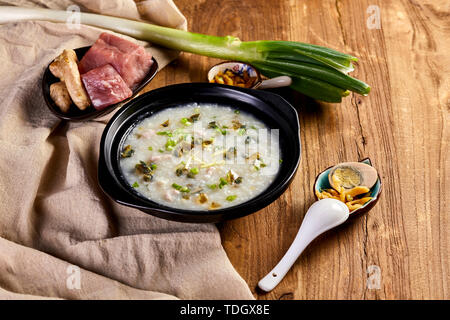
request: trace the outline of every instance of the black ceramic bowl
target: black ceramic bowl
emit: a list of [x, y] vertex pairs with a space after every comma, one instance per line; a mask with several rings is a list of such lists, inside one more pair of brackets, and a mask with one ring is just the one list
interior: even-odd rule
[[[47, 67], [44, 73], [42, 81], [43, 96], [46, 103], [51, 112], [59, 118], [72, 121], [82, 121], [94, 119], [105, 115], [111, 112], [125, 102], [130, 100], [154, 78], [158, 70], [158, 62], [152, 57], [153, 63], [145, 77], [133, 91], [132, 96], [125, 100], [113, 105], [107, 107], [101, 110], [96, 110], [94, 107], [90, 106], [84, 110], [81, 110], [72, 103], [68, 112], [66, 113], [62, 112], [58, 106], [54, 102], [50, 95], [50, 84], [61, 81], [51, 73], [49, 68], [50, 64]], [[82, 47], [74, 50], [77, 55], [79, 61], [90, 48], [90, 46]]]
[[[275, 200], [285, 191], [292, 179], [299, 165], [301, 150], [297, 112], [288, 102], [278, 95], [268, 92], [207, 83], [190, 83], [169, 86], [148, 92], [134, 99], [121, 108], [110, 120], [102, 135], [99, 155], [98, 174], [99, 183], [104, 192], [118, 203], [135, 208], [152, 215], [166, 219], [187, 222], [216, 222], [240, 217], [250, 214], [263, 208]], [[166, 108], [174, 107], [192, 102], [203, 103], [216, 103], [222, 105], [228, 105], [249, 113], [265, 123], [270, 128], [279, 130], [282, 163], [275, 179], [269, 187], [262, 193], [250, 200], [232, 207], [209, 211], [183, 210], [162, 205], [143, 197], [132, 188], [122, 175], [119, 163], [123, 143], [128, 134], [139, 121]]]

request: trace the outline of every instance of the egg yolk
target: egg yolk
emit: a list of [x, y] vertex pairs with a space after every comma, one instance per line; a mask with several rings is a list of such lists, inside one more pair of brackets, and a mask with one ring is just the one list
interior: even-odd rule
[[338, 182], [339, 186], [341, 186], [347, 189], [353, 188], [353, 187], [361, 185], [361, 178], [360, 173], [348, 167], [340, 167], [335, 170], [332, 177], [332, 180]]

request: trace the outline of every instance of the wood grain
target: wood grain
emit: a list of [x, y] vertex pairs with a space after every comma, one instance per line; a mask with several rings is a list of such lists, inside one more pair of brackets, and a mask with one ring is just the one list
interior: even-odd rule
[[[353, 75], [372, 85], [372, 92], [366, 97], [351, 95], [340, 104], [319, 103], [286, 89], [277, 91], [289, 100], [297, 108], [301, 125], [302, 155], [301, 165], [291, 186], [277, 201], [255, 214], [219, 225], [225, 249], [232, 263], [248, 284], [258, 299], [449, 299], [449, 207], [447, 199], [450, 195], [449, 127], [450, 21], [450, 6], [448, 1], [372, 1], [240, 0], [206, 1], [174, 0], [188, 19], [190, 31], [219, 35], [233, 35], [245, 40], [272, 39], [303, 41], [326, 46], [355, 55], [360, 59]], [[306, 211], [313, 202], [312, 186], [315, 176], [324, 168], [343, 161], [355, 161], [369, 156], [382, 177], [383, 191], [381, 199], [372, 211], [323, 236], [309, 246], [280, 285], [270, 293], [264, 294], [256, 290], [256, 284], [281, 258], [294, 238]], [[183, 53], [178, 60], [158, 74], [147, 90], [175, 83], [205, 81], [206, 70], [219, 60]], [[381, 29], [368, 29], [366, 22], [370, 14], [366, 10], [371, 4], [380, 7]], [[379, 289], [367, 288], [368, 268], [372, 264], [381, 269], [381, 285]]]

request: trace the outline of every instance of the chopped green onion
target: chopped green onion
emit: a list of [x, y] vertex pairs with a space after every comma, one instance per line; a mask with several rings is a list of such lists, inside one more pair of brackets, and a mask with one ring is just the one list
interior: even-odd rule
[[165, 146], [166, 150], [169, 151], [173, 150], [174, 146], [176, 146], [176, 144], [177, 144], [175, 140], [169, 138], [166, 143]]
[[150, 145], [148, 148], [149, 151], [153, 151], [153, 149]]
[[172, 187], [177, 190], [181, 190], [182, 186], [175, 183], [174, 184], [173, 182]]
[[155, 164], [151, 164], [150, 168], [153, 170], [157, 169], [157, 165]]
[[235, 110], [234, 113], [236, 114], [240, 114], [240, 110]]
[[193, 124], [187, 119], [189, 118], [182, 118], [181, 121], [181, 123], [185, 125], [185, 126], [189, 126]]
[[180, 192], [184, 192], [185, 193], [190, 192], [190, 189], [187, 187], [182, 187], [180, 190]]
[[221, 177], [220, 180], [219, 184], [219, 188], [221, 189], [226, 185], [229, 183], [226, 181], [227, 180]]
[[190, 189], [187, 187], [182, 186], [175, 183], [174, 184], [173, 182], [172, 187], [175, 189], [181, 192], [185, 193], [190, 192]]
[[282, 159], [279, 159], [279, 160], [280, 165], [283, 161]]
[[171, 137], [174, 135], [169, 131], [160, 131], [156, 133], [158, 134], [156, 135], [165, 135]]
[[212, 185], [207, 185], [207, 187], [213, 190], [217, 188], [217, 184], [210, 184]]
[[157, 150], [161, 153], [164, 153], [164, 150], [162, 149]]
[[199, 172], [199, 169], [195, 167], [193, 169], [192, 167], [187, 175], [188, 178], [195, 178], [195, 174], [196, 176]]
[[228, 132], [224, 129], [217, 128], [216, 130], [223, 135], [226, 135], [227, 133]]
[[246, 129], [245, 128], [241, 128], [238, 130], [238, 134], [242, 136], [243, 135], [246, 133]]
[[231, 196], [227, 196], [226, 199], [226, 200], [232, 202], [230, 201], [234, 201], [237, 197], [237, 195], [229, 195]]
[[138, 188], [139, 186], [138, 182], [134, 182], [132, 186], [134, 188]]

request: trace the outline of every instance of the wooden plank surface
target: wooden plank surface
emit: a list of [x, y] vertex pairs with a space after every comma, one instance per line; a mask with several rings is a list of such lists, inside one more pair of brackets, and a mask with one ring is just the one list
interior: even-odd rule
[[[287, 90], [277, 90], [297, 108], [301, 125], [302, 155], [300, 168], [290, 188], [274, 203], [255, 214], [219, 225], [224, 246], [231, 261], [258, 299], [449, 299], [449, 198], [450, 180], [449, 140], [450, 4], [446, 0], [426, 1], [371, 1], [241, 0], [174, 0], [186, 17], [191, 31], [217, 35], [232, 35], [244, 40], [272, 39], [301, 41], [330, 47], [357, 56], [360, 60], [352, 74], [373, 86], [368, 98], [353, 94], [339, 104], [319, 103]], [[369, 156], [382, 177], [383, 191], [380, 201], [370, 213], [354, 219], [311, 244], [278, 287], [270, 293], [264, 294], [256, 290], [256, 284], [281, 258], [294, 238], [306, 211], [313, 202], [312, 186], [316, 175], [324, 168], [343, 161], [355, 161]], [[159, 73], [147, 90], [175, 83], [205, 81], [206, 70], [219, 60], [183, 53], [177, 61]], [[372, 279], [380, 270], [380, 285], [377, 289], [367, 285], [368, 278]], [[380, 11], [380, 28], [369, 29], [373, 24], [377, 7]]]

